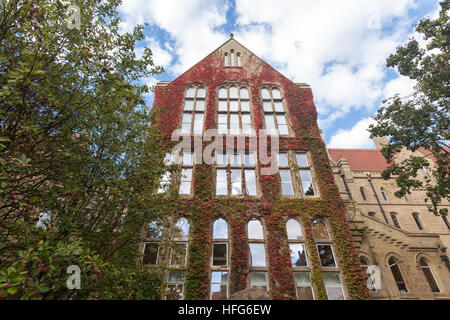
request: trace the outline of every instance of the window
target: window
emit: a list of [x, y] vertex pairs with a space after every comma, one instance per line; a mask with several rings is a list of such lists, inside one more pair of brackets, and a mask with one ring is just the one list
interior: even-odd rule
[[182, 162], [182, 166], [180, 183], [179, 194], [182, 195], [189, 195], [191, 192], [192, 173], [193, 171], [193, 154], [188, 152], [184, 152], [186, 153], [183, 153]]
[[326, 290], [328, 296], [328, 300], [345, 300], [345, 298], [343, 290], [338, 272], [324, 272], [323, 277], [324, 282]]
[[397, 217], [397, 214], [395, 213], [390, 213], [390, 215], [395, 227], [399, 229], [401, 229], [401, 227]]
[[266, 290], [267, 290], [267, 272], [263, 272], [257, 271], [259, 272], [253, 271], [251, 272], [250, 273], [250, 287], [252, 288], [256, 288], [260, 287]]
[[265, 250], [263, 229], [260, 221], [256, 220], [251, 220], [247, 225], [247, 230], [250, 252], [250, 257], [251, 267], [266, 267], [266, 263]]
[[412, 213], [413, 218], [416, 224], [419, 229], [419, 230], [423, 230], [424, 229], [422, 224], [419, 218], [419, 217], [418, 213]]
[[231, 49], [229, 53], [227, 52], [224, 53], [224, 66], [228, 67], [229, 66], [234, 67], [238, 66], [239, 68], [241, 65], [241, 54], [238, 52], [235, 53], [233, 49]]
[[319, 217], [312, 219], [312, 227], [313, 235], [316, 240], [328, 240], [330, 239], [327, 227], [324, 221]]
[[226, 300], [228, 297], [228, 272], [226, 271], [212, 271], [211, 274], [211, 300]]
[[220, 218], [213, 223], [213, 232], [212, 236], [213, 240], [212, 261], [210, 291], [210, 297], [212, 300], [221, 299], [228, 299], [228, 273], [229, 275], [228, 266], [228, 227], [227, 223], [224, 219]]
[[189, 232], [189, 223], [186, 218], [182, 218], [177, 221], [175, 225], [173, 239], [177, 241], [171, 249], [170, 258], [170, 266], [184, 267], [186, 264], [187, 257], [186, 259], [187, 252]]
[[291, 265], [293, 268], [306, 267], [308, 266], [306, 255], [305, 246], [303, 237], [300, 225], [295, 219], [289, 219], [286, 224], [286, 227], [288, 235], [288, 241], [290, 249]]
[[360, 187], [360, 190], [362, 198], [364, 201], [368, 201], [367, 200], [365, 192], [365, 189], [362, 187]]
[[313, 292], [311, 284], [310, 276], [310, 272], [293, 272], [294, 278], [296, 285], [297, 300], [314, 300]]
[[273, 135], [289, 135], [289, 133], [285, 111], [283, 105], [280, 89], [276, 88], [265, 87], [261, 89], [264, 116], [267, 133]]
[[331, 244], [318, 244], [317, 247], [319, 253], [319, 257], [321, 262], [321, 266], [324, 267], [330, 267], [335, 269], [336, 265]]
[[158, 260], [160, 248], [160, 244], [159, 242], [162, 235], [162, 228], [161, 224], [156, 221], [150, 221], [147, 226], [146, 235], [147, 239], [151, 240], [151, 242], [145, 242], [144, 245], [143, 260], [142, 260], [144, 264], [149, 264], [154, 265], [158, 263]]
[[168, 274], [166, 290], [165, 297], [166, 300], [183, 300], [184, 288], [185, 272], [183, 271], [169, 271]]
[[[294, 158], [287, 152], [280, 152], [278, 155], [278, 162], [282, 196], [314, 196], [315, 194], [311, 173], [305, 153], [296, 153]], [[298, 181], [300, 183], [293, 183]], [[297, 169], [291, 169], [292, 168], [299, 168]]]
[[[160, 179], [160, 183], [157, 192], [159, 193], [163, 193], [167, 192], [170, 185], [171, 177], [171, 172], [169, 171], [165, 171], [162, 175]], [[165, 166], [169, 166], [172, 165], [173, 161], [173, 157], [171, 153], [166, 153], [165, 157], [163, 162]]]
[[247, 154], [239, 153], [235, 153], [231, 155], [223, 154], [217, 154], [216, 159], [217, 168], [216, 173], [216, 195], [240, 195], [244, 194], [248, 196], [257, 196], [256, 178], [254, 153]]
[[388, 201], [388, 199], [386, 195], [385, 189], [382, 187], [380, 188], [380, 192], [384, 200], [384, 201]]
[[406, 293], [408, 292], [407, 287], [397, 261], [395, 258], [391, 257], [388, 261], [391, 271], [400, 293]]
[[205, 107], [206, 91], [203, 86], [188, 86], [186, 90], [185, 97], [185, 102], [182, 116], [181, 133], [186, 134], [201, 134], [203, 131], [204, 115]]
[[232, 85], [230, 86], [223, 86], [219, 88], [218, 111], [218, 134], [230, 134], [235, 135], [244, 134], [248, 135], [252, 134], [251, 123], [250, 105], [249, 98], [249, 93], [247, 88], [243, 86]]
[[376, 218], [376, 213], [374, 212], [368, 212], [368, 215], [374, 218]]
[[440, 290], [434, 277], [430, 267], [427, 262], [425, 258], [421, 258], [419, 262], [421, 268], [429, 285], [432, 292], [436, 293], [440, 292]]

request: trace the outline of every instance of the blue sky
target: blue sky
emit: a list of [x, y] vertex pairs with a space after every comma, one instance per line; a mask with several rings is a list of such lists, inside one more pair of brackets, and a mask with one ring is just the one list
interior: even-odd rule
[[[420, 18], [427, 16], [437, 17], [439, 10], [438, 0], [315, 0], [280, 0], [274, 1], [254, 0], [124, 0], [119, 11], [123, 20], [121, 31], [129, 31], [137, 24], [146, 24], [145, 33], [146, 39], [139, 44], [138, 53], [145, 46], [152, 48], [155, 63], [163, 66], [166, 71], [162, 75], [142, 80], [151, 86], [162, 80], [173, 80], [226, 41], [231, 33], [246, 47], [295, 82], [305, 82], [311, 85], [319, 115], [319, 126], [324, 132], [325, 141], [329, 147], [352, 148], [369, 148], [374, 147], [366, 130], [383, 99], [398, 93], [405, 95], [411, 92], [415, 82], [398, 74], [395, 70], [386, 68], [385, 61], [397, 46], [404, 43], [413, 36], [424, 46], [424, 41], [419, 34], [414, 34], [414, 26]], [[149, 95], [148, 102], [152, 104], [153, 96]]]

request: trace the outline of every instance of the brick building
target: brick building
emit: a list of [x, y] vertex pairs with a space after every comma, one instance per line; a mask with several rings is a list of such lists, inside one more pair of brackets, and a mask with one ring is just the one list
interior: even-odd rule
[[[181, 172], [163, 175], [157, 193], [170, 204], [169, 222], [162, 228], [149, 221], [150, 232], [141, 247], [144, 263], [162, 267], [166, 281], [166, 292], [162, 299], [214, 299], [253, 298], [258, 296], [255, 292], [268, 292], [273, 299], [363, 299], [369, 296], [357, 249], [362, 248], [358, 235], [355, 248], [344, 202], [348, 202], [336, 184], [333, 173], [339, 165], [331, 161], [317, 125], [317, 114], [310, 87], [306, 84], [292, 82], [231, 37], [228, 41], [173, 81], [157, 83], [153, 109], [158, 110], [156, 119], [167, 146], [173, 147], [174, 152], [166, 155], [167, 164], [176, 162]], [[278, 134], [279, 139], [266, 139], [261, 129]], [[264, 141], [268, 141], [268, 153], [262, 147]], [[166, 244], [163, 239], [170, 239], [174, 243]], [[212, 139], [216, 148], [211, 152]], [[216, 130], [211, 140], [210, 130]], [[207, 156], [212, 156], [213, 161], [206, 160]], [[267, 174], [274, 166], [276, 171]]]

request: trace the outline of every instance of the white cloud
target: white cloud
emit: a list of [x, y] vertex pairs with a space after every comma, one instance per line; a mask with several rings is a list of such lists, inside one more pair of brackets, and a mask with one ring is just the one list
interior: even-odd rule
[[367, 130], [370, 124], [374, 124], [376, 122], [371, 118], [364, 118], [355, 124], [351, 129], [347, 130], [339, 129], [336, 134], [331, 137], [330, 142], [327, 146], [330, 148], [373, 148], [374, 146], [373, 142], [370, 138], [369, 132]]
[[414, 91], [414, 87], [416, 83], [416, 81], [404, 76], [399, 76], [399, 77], [392, 80], [386, 83], [384, 90], [384, 97], [388, 98], [392, 97], [396, 94], [399, 94], [400, 97], [405, 97], [412, 93]]

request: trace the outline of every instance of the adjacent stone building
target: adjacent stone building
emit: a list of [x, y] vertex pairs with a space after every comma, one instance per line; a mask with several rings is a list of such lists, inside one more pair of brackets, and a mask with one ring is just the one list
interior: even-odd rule
[[[394, 192], [398, 189], [394, 180], [382, 180], [381, 173], [388, 165], [380, 152], [385, 139], [378, 138], [374, 139], [377, 149], [328, 149], [340, 194], [346, 205], [347, 217], [350, 222], [354, 242], [359, 253], [362, 266], [375, 265], [380, 267], [381, 283], [377, 290], [370, 290], [371, 297], [375, 299], [450, 299], [450, 266], [446, 249], [450, 246], [450, 224], [447, 217], [436, 216], [428, 211], [425, 201], [425, 189], [416, 189], [403, 198], [394, 197]], [[416, 155], [428, 157], [431, 169], [435, 166], [433, 159], [429, 157], [430, 152], [418, 151]], [[401, 161], [411, 154], [406, 150], [399, 153], [394, 161]], [[432, 178], [428, 170], [424, 168], [419, 173], [421, 179]], [[448, 202], [443, 202], [442, 207], [449, 207]]]
[[[365, 173], [356, 172], [346, 154], [330, 157], [320, 134], [311, 88], [306, 84], [292, 82], [231, 37], [228, 41], [173, 81], [157, 83], [153, 108], [157, 111], [156, 120], [166, 145], [173, 150], [165, 158], [166, 164], [176, 163], [180, 171], [162, 176], [156, 195], [169, 205], [166, 225], [160, 226], [149, 220], [149, 232], [141, 247], [144, 263], [162, 269], [167, 284], [162, 299], [225, 299], [243, 297], [266, 297], [264, 290], [274, 299], [365, 299], [371, 296], [396, 297], [394, 280], [390, 279], [386, 267], [382, 268], [382, 290], [369, 293], [360, 256], [366, 259], [363, 263], [385, 265], [392, 255], [406, 278], [407, 296], [413, 298], [446, 296], [448, 270], [439, 258], [445, 244], [439, 234], [412, 233], [400, 207], [386, 208], [387, 213], [396, 212], [404, 229], [400, 230], [380, 219], [380, 214], [376, 203], [371, 207], [350, 201], [346, 188], [356, 195], [359, 181], [366, 188], [367, 197], [371, 196]], [[419, 266], [422, 256], [430, 267], [440, 289], [438, 294], [426, 289], [426, 279]], [[421, 210], [417, 210], [427, 231], [438, 232], [439, 224]], [[381, 258], [371, 246], [389, 247], [393, 239], [392, 248]], [[418, 263], [414, 270], [402, 271], [411, 258]], [[345, 172], [348, 186], [343, 189], [343, 181], [337, 172]], [[422, 279], [414, 287], [408, 277]], [[370, 167], [373, 181], [379, 172]], [[349, 204], [355, 204], [355, 214], [349, 210]], [[262, 129], [275, 136], [267, 138]], [[376, 217], [369, 216], [369, 211], [379, 213]], [[417, 256], [403, 254], [415, 250]], [[384, 182], [387, 194], [392, 188]], [[166, 245], [164, 239], [169, 239], [173, 242]]]

